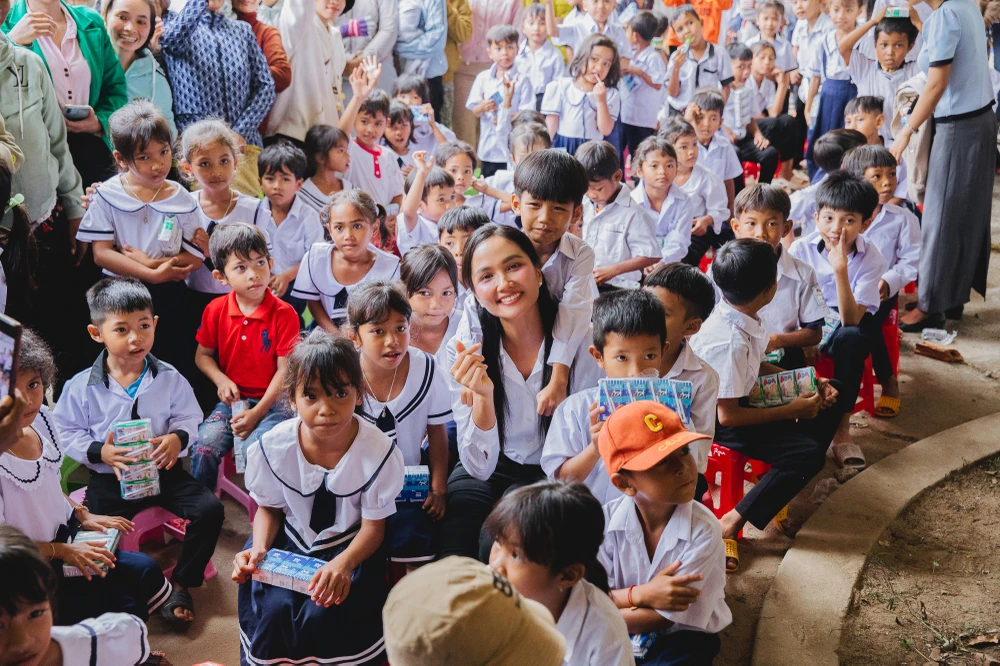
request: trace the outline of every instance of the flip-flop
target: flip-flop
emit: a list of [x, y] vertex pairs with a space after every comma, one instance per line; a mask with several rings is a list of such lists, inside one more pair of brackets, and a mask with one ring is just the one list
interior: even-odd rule
[[[726, 566], [726, 574], [735, 573], [739, 571], [739, 559], [738, 544], [735, 539], [723, 539], [725, 548]], [[730, 568], [730, 560], [734, 560], [735, 564]]]
[[887, 419], [896, 417], [899, 413], [901, 405], [900, 399], [882, 395], [877, 402], [874, 415], [879, 418]]
[[860, 447], [855, 442], [831, 443], [831, 448], [838, 465], [843, 468], [852, 468], [861, 470], [866, 467], [866, 459]]
[[187, 590], [181, 589], [175, 586], [171, 594], [159, 609], [160, 615], [175, 629], [185, 630], [194, 623], [181, 619], [174, 614], [174, 609], [179, 608], [190, 611], [194, 614], [194, 607], [193, 598]]

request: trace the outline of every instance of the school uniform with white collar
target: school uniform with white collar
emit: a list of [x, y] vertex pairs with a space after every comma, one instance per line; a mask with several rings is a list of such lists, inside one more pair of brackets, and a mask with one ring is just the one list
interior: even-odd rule
[[[404, 456], [392, 440], [358, 415], [354, 417], [359, 429], [350, 447], [334, 468], [328, 469], [309, 462], [303, 454], [299, 440], [302, 423], [298, 416], [278, 425], [248, 449], [246, 484], [250, 495], [260, 506], [283, 513], [283, 525], [270, 547], [329, 561], [344, 552], [360, 530], [362, 520], [384, 520], [396, 512], [395, 500], [404, 485]], [[366, 663], [379, 661], [384, 652], [381, 610], [388, 593], [385, 575], [385, 540], [382, 547], [352, 571], [349, 595], [340, 603], [322, 608], [304, 594], [251, 580], [240, 585], [238, 601], [242, 661], [245, 665], [292, 661], [298, 663]], [[245, 547], [253, 544], [252, 536]]]
[[[777, 291], [772, 301], [761, 309], [758, 315], [768, 335], [787, 334], [804, 328], [820, 329], [830, 311], [820, 290], [815, 272], [809, 265], [794, 257], [784, 247], [779, 245]], [[784, 357], [777, 365], [790, 369], [805, 367], [806, 361], [801, 349], [784, 349]]]
[[145, 368], [139, 378], [128, 387], [123, 387], [108, 374], [107, 353], [104, 349], [91, 367], [77, 374], [65, 384], [53, 415], [67, 455], [91, 469], [87, 497], [88, 508], [95, 514], [123, 516], [130, 519], [143, 509], [153, 506], [160, 506], [182, 518], [190, 520], [172, 580], [183, 587], [198, 587], [204, 582], [204, 572], [214, 551], [224, 518], [223, 506], [213, 493], [189, 474], [179, 462], [171, 469], [159, 469], [161, 491], [159, 495], [128, 501], [121, 497], [120, 485], [112, 469], [101, 460], [101, 449], [116, 422], [148, 418], [154, 436], [174, 434], [182, 441], [179, 457], [186, 456], [198, 437], [198, 428], [203, 416], [190, 384], [174, 367], [148, 354]]
[[[605, 138], [597, 124], [597, 102], [592, 91], [584, 91], [576, 85], [573, 77], [565, 76], [552, 81], [547, 85], [541, 108], [541, 114], [558, 116], [559, 126], [552, 143], [553, 148], [565, 150], [572, 156], [583, 143], [591, 140], [601, 140]], [[621, 114], [621, 96], [617, 88], [608, 88], [606, 92], [607, 105], [612, 119], [618, 121]]]
[[722, 89], [734, 80], [730, 58], [726, 49], [708, 43], [700, 59], [695, 60], [692, 56], [689, 45], [682, 46], [672, 54], [667, 64], [666, 81], [669, 81], [676, 66], [677, 52], [683, 52], [686, 57], [680, 68], [679, 75], [680, 89], [677, 97], [667, 94], [668, 116], [682, 115], [698, 89], [705, 87]]
[[631, 194], [631, 199], [647, 212], [653, 221], [654, 231], [660, 251], [660, 257], [663, 263], [670, 263], [683, 260], [688, 253], [692, 237], [691, 230], [693, 219], [693, 207], [688, 196], [680, 186], [671, 185], [666, 198], [661, 205], [660, 211], [654, 210], [645, 189], [644, 181], [641, 180]]
[[[411, 346], [408, 351], [410, 361], [407, 376], [397, 378], [404, 385], [399, 395], [385, 404], [369, 392], [365, 393], [357, 413], [394, 441], [402, 454], [405, 466], [422, 465], [422, 447], [429, 425], [445, 425], [453, 419], [447, 378], [432, 356]], [[435, 541], [437, 526], [422, 509], [422, 502], [397, 503], [397, 511], [387, 521], [386, 541], [390, 557], [395, 561], [424, 562], [432, 560], [436, 556]]]
[[297, 194], [294, 199], [284, 220], [278, 224], [272, 238], [272, 256], [274, 263], [271, 274], [281, 274], [299, 266], [303, 257], [314, 244], [323, 242], [324, 234], [318, 213], [306, 201], [304, 197]]
[[[572, 394], [557, 406], [544, 442], [540, 463], [542, 469], [548, 478], [554, 479], [557, 471], [568, 460], [578, 455], [592, 444], [590, 429], [590, 407], [599, 399], [599, 387], [591, 386]], [[598, 458], [596, 463], [583, 482], [602, 505], [622, 495], [612, 484], [602, 459]]]
[[[794, 101], [796, 112], [795, 120], [799, 131], [796, 135], [800, 140], [807, 137], [811, 123], [806, 117], [805, 104], [808, 94], [813, 65], [820, 50], [823, 39], [826, 33], [834, 31], [835, 27], [832, 21], [826, 13], [820, 13], [810, 29], [808, 20], [796, 20], [790, 41], [793, 49], [797, 49], [798, 70], [802, 78]], [[819, 104], [814, 104], [811, 109], [813, 119], [818, 111]]]
[[109, 612], [98, 616], [90, 617], [70, 626], [52, 626], [50, 633], [51, 640], [59, 644], [62, 652], [62, 666], [83, 666], [93, 664], [114, 664], [145, 663], [150, 656], [146, 625], [137, 617], [127, 613]]
[[821, 82], [817, 100], [813, 102], [816, 109], [815, 119], [810, 127], [809, 144], [806, 153], [808, 172], [811, 179], [817, 169], [812, 157], [815, 141], [826, 133], [844, 127], [844, 113], [847, 103], [858, 95], [858, 89], [851, 76], [840, 52], [835, 30], [829, 30], [812, 48], [812, 60], [807, 69], [803, 66], [799, 69], [805, 77], [807, 70], [810, 77], [818, 76]]
[[702, 164], [696, 162], [687, 181], [682, 185], [675, 183], [688, 197], [691, 203], [691, 212], [693, 218], [709, 215], [713, 220], [712, 230], [718, 235], [730, 219], [727, 195], [723, 181], [720, 176], [711, 171]]
[[577, 20], [571, 21], [568, 25], [565, 21], [558, 25], [558, 41], [572, 49], [574, 54], [578, 53], [580, 45], [591, 35], [599, 33], [611, 38], [615, 43], [620, 57], [631, 53], [631, 47], [623, 27], [614, 16], [609, 16], [602, 31], [600, 30], [595, 20], [588, 13], [582, 13]]
[[[725, 551], [719, 522], [708, 509], [695, 500], [677, 504], [659, 539], [652, 557], [648, 554], [643, 527], [633, 497], [623, 496], [604, 505], [606, 530], [604, 540], [597, 558], [607, 569], [611, 589], [625, 589], [651, 581], [657, 574], [677, 561], [682, 563], [676, 575], [699, 574], [705, 578], [690, 585], [701, 590], [699, 598], [684, 611], [655, 610], [658, 614], [673, 623], [669, 628], [656, 632], [651, 654], [636, 663], [710, 663], [719, 650], [720, 642], [717, 634], [732, 622], [732, 614], [725, 601]], [[691, 659], [680, 662], [658, 660], [664, 653], [673, 654], [683, 653]], [[693, 659], [695, 654], [703, 656], [702, 660]]]
[[291, 292], [294, 297], [309, 301], [319, 301], [335, 325], [341, 326], [347, 317], [347, 301], [350, 291], [367, 280], [381, 279], [394, 280], [399, 278], [399, 259], [395, 256], [378, 249], [369, 243], [368, 249], [375, 254], [375, 261], [366, 276], [357, 282], [347, 285], [340, 284], [332, 271], [332, 255], [336, 245], [332, 242], [315, 243], [302, 258], [299, 272]]
[[[418, 151], [426, 151], [432, 155], [438, 144], [436, 137], [433, 130], [428, 122], [424, 123], [415, 123], [412, 128], [411, 136], [412, 138], [411, 149], [407, 157], [409, 157], [408, 165], [413, 165], [412, 160], [412, 153]], [[446, 126], [436, 122], [435, 124], [444, 137], [446, 141], [452, 141], [456, 140], [456, 136], [454, 132]], [[405, 163], [407, 158], [403, 158]]]
[[585, 579], [580, 579], [570, 590], [569, 596], [555, 628], [567, 639], [563, 666], [575, 666], [584, 664], [606, 666], [631, 666], [635, 663], [632, 654], [632, 647], [626, 626], [620, 612], [608, 594]]
[[[839, 392], [837, 405], [821, 410], [815, 419], [785, 420], [750, 426], [727, 426], [717, 423], [714, 438], [715, 442], [753, 459], [770, 463], [772, 467], [735, 507], [738, 513], [759, 529], [763, 529], [772, 519], [824, 466], [826, 453], [847, 404], [853, 407], [854, 401], [845, 402], [839, 382], [833, 381], [833, 385]], [[757, 379], [770, 337], [758, 318], [741, 313], [723, 299], [690, 342], [693, 351], [716, 371], [719, 377], [718, 399], [739, 398], [742, 406], [748, 406], [746, 399]]]
[[536, 50], [532, 50], [526, 40], [521, 43], [514, 65], [520, 79], [525, 80], [530, 80], [535, 96], [535, 110], [540, 110], [546, 87], [549, 83], [567, 74], [566, 63], [561, 52], [548, 39]]
[[886, 120], [878, 132], [888, 147], [894, 139], [891, 132], [891, 121], [894, 115], [896, 91], [902, 84], [920, 72], [919, 66], [915, 61], [903, 63], [901, 67], [890, 73], [883, 69], [877, 59], [869, 57], [857, 48], [851, 53], [851, 60], [846, 69], [856, 85], [858, 96], [875, 96], [883, 98], [883, 113]]
[[848, 253], [848, 280], [856, 302], [868, 309], [856, 326], [847, 326], [839, 323], [839, 317], [836, 282], [825, 241], [817, 231], [808, 236], [797, 240], [789, 247], [789, 253], [809, 266], [816, 272], [818, 283], [828, 307], [833, 311], [830, 316], [838, 319], [838, 325], [822, 348], [823, 353], [834, 360], [834, 375], [843, 385], [841, 392], [846, 403], [853, 406], [861, 386], [865, 361], [870, 354], [876, 337], [881, 337], [880, 326], [875, 324], [874, 316], [880, 308], [879, 282], [888, 265], [875, 244], [863, 235], [857, 237], [853, 251]]
[[[199, 204], [197, 212], [200, 225], [210, 237], [220, 225], [239, 222], [247, 223], [261, 230], [267, 243], [269, 250], [273, 248], [273, 241], [277, 228], [271, 215], [267, 199], [261, 199], [236, 192], [237, 198], [231, 209], [219, 220], [210, 219]], [[206, 295], [205, 304], [216, 296], [229, 293], [233, 288], [222, 284], [212, 276], [212, 270], [216, 268], [222, 272], [224, 267], [213, 266], [210, 258], [206, 257], [205, 264], [199, 269], [191, 274], [185, 281], [190, 290]], [[201, 204], [200, 193], [195, 193], [196, 200]]]
[[625, 145], [629, 148], [630, 154], [634, 155], [640, 142], [655, 133], [658, 122], [657, 115], [663, 103], [667, 73], [665, 64], [658, 49], [650, 45], [631, 57], [631, 66], [645, 72], [655, 84], [661, 85], [659, 89], [654, 88], [638, 75], [628, 74], [622, 78], [621, 86], [623, 95], [622, 118]]
[[[515, 85], [510, 107], [504, 109], [502, 101], [496, 103], [496, 110], [482, 113], [479, 118], [480, 135], [477, 151], [477, 155], [483, 166], [483, 176], [489, 176], [505, 166], [509, 157], [506, 142], [498, 131], [498, 126], [503, 123], [508, 123], [513, 114], [521, 110], [531, 110], [535, 108], [535, 92], [529, 79], [519, 79]], [[497, 64], [493, 64], [490, 68], [478, 74], [472, 84], [465, 106], [470, 111], [485, 100], [492, 98], [498, 94], [503, 98], [503, 72], [499, 72]], [[517, 73], [513, 69], [507, 73], [510, 77]]]
[[405, 256], [409, 250], [421, 244], [438, 244], [438, 229], [436, 223], [426, 218], [422, 213], [417, 212], [417, 221], [412, 230], [408, 229], [406, 222], [400, 217], [397, 221], [397, 228], [395, 242], [401, 256]]
[[[315, 184], [311, 177], [305, 179], [302, 186], [296, 194], [296, 198], [302, 197], [303, 203], [316, 212], [318, 216], [322, 215], [323, 211], [332, 199], [334, 193], [329, 195], [323, 193]], [[342, 191], [354, 189], [354, 185], [347, 179], [341, 176]]]
[[[41, 456], [32, 460], [18, 457], [9, 452], [0, 453], [0, 523], [18, 528], [33, 541], [41, 543], [67, 543], [81, 528], [70, 503], [63, 494], [60, 483], [60, 469], [63, 457], [63, 450], [53, 416], [43, 404], [30, 427], [41, 444]], [[153, 559], [144, 554], [121, 551], [117, 555], [116, 565], [104, 578], [94, 577], [90, 582], [81, 577], [64, 577], [61, 561], [53, 560], [53, 570], [59, 583], [57, 587], [57, 619], [60, 624], [71, 624], [108, 612], [132, 613], [144, 621], [168, 599], [172, 588]], [[43, 544], [41, 550], [43, 557], [51, 554], [49, 548]]]
[[799, 66], [795, 58], [791, 42], [782, 35], [776, 35], [774, 39], [764, 39], [763, 35], [759, 33], [743, 42], [748, 48], [760, 41], [765, 41], [772, 45], [775, 52], [775, 67], [780, 69], [786, 73], [796, 70]]
[[393, 151], [378, 145], [370, 147], [363, 146], [354, 139], [349, 144], [350, 165], [344, 176], [357, 188], [364, 190], [379, 204], [387, 208], [395, 197], [404, 195], [404, 180]]
[[[545, 436], [541, 418], [537, 414], [537, 394], [544, 388], [543, 371], [546, 361], [543, 343], [527, 380], [519, 371], [505, 349], [501, 345], [502, 381], [506, 392], [507, 408], [503, 440], [497, 425], [484, 432], [473, 421], [471, 408], [461, 402], [462, 386], [449, 376], [453, 415], [457, 426], [458, 451], [460, 463], [450, 475], [448, 487], [448, 510], [441, 524], [439, 557], [461, 555], [485, 560], [489, 551], [489, 541], [479, 539], [482, 525], [495, 503], [508, 489], [545, 479], [540, 463]], [[569, 395], [596, 384], [601, 372], [589, 351], [590, 340], [584, 339], [571, 353]], [[448, 368], [457, 356], [456, 342], [461, 342], [467, 348], [482, 341], [481, 326], [475, 313], [466, 311], [454, 339], [448, 342]]]

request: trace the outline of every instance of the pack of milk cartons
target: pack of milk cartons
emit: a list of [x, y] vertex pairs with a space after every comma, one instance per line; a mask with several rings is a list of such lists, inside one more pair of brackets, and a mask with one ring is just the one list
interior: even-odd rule
[[[99, 546], [102, 546], [112, 553], [116, 553], [120, 540], [120, 531], [114, 528], [109, 528], [107, 532], [91, 531], [79, 531], [71, 540], [72, 543], [94, 543]], [[63, 574], [65, 578], [76, 577], [81, 577], [84, 575], [79, 568], [73, 565], [63, 563]], [[105, 575], [109, 569], [108, 564], [101, 562], [94, 562]]]
[[128, 500], [160, 495], [159, 472], [155, 463], [152, 459], [153, 447], [150, 440], [154, 437], [149, 419], [140, 419], [114, 423], [113, 428], [115, 446], [131, 449], [124, 455], [131, 459], [127, 464], [128, 470], [121, 473], [120, 485], [122, 498]]
[[299, 554], [272, 548], [267, 553], [264, 560], [258, 563], [256, 568], [252, 575], [252, 579], [258, 582], [288, 589], [304, 594], [308, 594], [310, 582], [315, 574], [326, 562], [322, 560]]
[[430, 479], [429, 466], [425, 465], [404, 466], [404, 485], [396, 499], [397, 502], [423, 502], [429, 497], [429, 483]]

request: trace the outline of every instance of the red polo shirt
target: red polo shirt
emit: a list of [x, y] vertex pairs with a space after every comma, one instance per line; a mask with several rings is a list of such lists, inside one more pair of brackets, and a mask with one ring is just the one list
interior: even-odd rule
[[204, 310], [201, 325], [195, 338], [200, 345], [217, 351], [217, 361], [221, 369], [238, 387], [242, 398], [261, 398], [277, 370], [277, 359], [290, 353], [299, 340], [299, 318], [292, 306], [280, 300], [267, 290], [264, 300], [250, 316], [243, 315], [237, 303], [235, 292], [214, 299]]

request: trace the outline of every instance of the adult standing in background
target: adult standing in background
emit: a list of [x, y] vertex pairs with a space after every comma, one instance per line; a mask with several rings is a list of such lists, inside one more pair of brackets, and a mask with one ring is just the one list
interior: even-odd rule
[[975, 0], [927, 0], [933, 11], [922, 26], [914, 8], [918, 0], [909, 0], [911, 19], [923, 32], [923, 45], [917, 60], [928, 81], [890, 149], [898, 160], [916, 130], [932, 131], [922, 222], [922, 249], [920, 258], [917, 308], [901, 317], [902, 330], [917, 331], [927, 327], [941, 328], [947, 318], [959, 319], [973, 288], [985, 297], [991, 244], [990, 232], [992, 193], [996, 162], [997, 116], [992, 112], [993, 98], [987, 53], [986, 29], [981, 11]]
[[364, 20], [368, 35], [344, 38], [344, 45], [347, 55], [347, 62], [343, 74], [343, 89], [348, 97], [351, 93], [348, 79], [354, 68], [361, 65], [362, 60], [367, 57], [375, 57], [383, 67], [377, 85], [386, 92], [390, 92], [397, 75], [393, 62], [393, 49], [397, 40], [398, 28], [398, 0], [356, 0], [353, 7], [344, 11], [338, 23], [344, 25], [351, 20]]
[[11, 9], [2, 28], [14, 43], [29, 48], [41, 57], [48, 68], [60, 107], [65, 110], [67, 106], [84, 107], [78, 119], [65, 118], [67, 141], [75, 165], [85, 183], [101, 182], [115, 173], [107, 124], [109, 116], [128, 102], [125, 76], [99, 14], [88, 7], [71, 6], [59, 0], [19, 0]]
[[455, 73], [462, 65], [461, 53], [459, 47], [464, 44], [470, 39], [472, 32], [472, 16], [468, 0], [447, 0], [447, 16], [448, 28], [445, 52], [448, 68], [442, 79], [444, 91], [444, 102], [440, 116], [440, 123], [452, 128], [453, 119], [455, 92]]
[[[400, 60], [400, 73], [416, 74], [427, 79], [430, 96], [430, 101], [436, 117], [440, 115], [444, 100], [443, 77], [448, 68], [445, 52], [447, 37], [447, 19], [446, 0], [403, 0], [400, 4], [399, 34], [394, 51]], [[407, 17], [416, 19], [408, 22]], [[404, 35], [412, 35], [408, 40]]]

